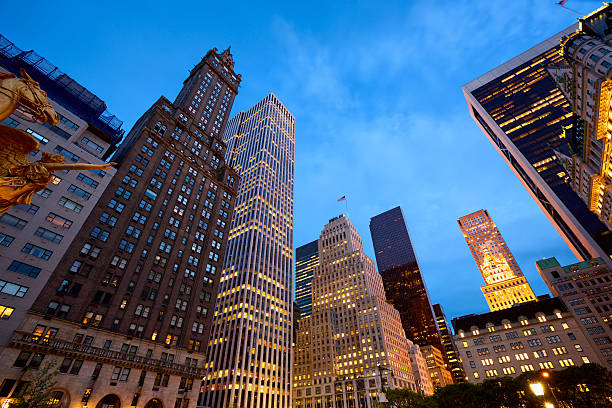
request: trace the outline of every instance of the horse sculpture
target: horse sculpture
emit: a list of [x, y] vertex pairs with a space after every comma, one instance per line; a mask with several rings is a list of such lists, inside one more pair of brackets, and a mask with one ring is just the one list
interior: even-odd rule
[[[72, 170], [106, 169], [115, 163], [107, 163], [100, 165], [80, 163], [70, 164], [64, 164], [65, 160], [63, 155], [43, 152], [41, 160], [32, 162], [27, 159], [27, 154], [38, 150], [40, 146], [38, 141], [25, 131], [4, 125], [0, 125], [0, 216], [13, 206], [19, 204], [29, 205], [34, 193], [46, 187], [51, 180], [53, 171]], [[49, 102], [46, 94], [40, 87], [22, 68], [20, 79], [11, 73], [0, 73], [0, 121], [5, 120], [19, 107], [36, 120], [56, 125], [59, 121], [59, 117]]]

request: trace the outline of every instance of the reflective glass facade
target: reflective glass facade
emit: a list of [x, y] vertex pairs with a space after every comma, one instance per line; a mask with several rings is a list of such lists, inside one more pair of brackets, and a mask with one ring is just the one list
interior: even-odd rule
[[230, 406], [267, 408], [288, 408], [291, 403], [291, 360], [293, 305], [293, 291], [292, 272], [293, 267], [294, 165], [294, 117], [272, 93], [246, 111], [239, 113], [229, 121], [224, 137], [227, 147], [226, 161], [239, 173], [241, 179], [236, 201], [213, 322], [213, 330], [209, 344], [209, 357], [203, 391], [199, 405], [218, 408]]
[[440, 304], [434, 304], [433, 308], [440, 333], [444, 352], [446, 353], [446, 360], [447, 360], [455, 383], [466, 382], [466, 376], [464, 370], [454, 343], [452, 334], [444, 312]]
[[400, 313], [402, 322], [407, 338], [421, 346], [430, 345], [442, 349], [440, 337], [423, 277], [415, 254], [412, 246], [410, 237], [401, 208], [397, 207], [373, 217], [370, 221], [370, 228], [378, 269], [383, 279], [386, 297]]
[[559, 41], [562, 36], [572, 32], [574, 28], [569, 28], [463, 87], [471, 114], [481, 128], [502, 155], [576, 255], [583, 259], [612, 253], [612, 241], [608, 229], [588, 208], [566, 181], [566, 173], [555, 154], [555, 149], [561, 152], [569, 151], [568, 140], [564, 133], [564, 128], [571, 128], [577, 125], [576, 118], [568, 101], [556, 85], [546, 68], [562, 62]]
[[312, 311], [312, 288], [311, 288], [314, 269], [315, 269], [319, 262], [318, 245], [318, 241], [317, 240], [296, 248], [296, 269], [295, 280], [296, 300], [301, 317], [309, 316]]

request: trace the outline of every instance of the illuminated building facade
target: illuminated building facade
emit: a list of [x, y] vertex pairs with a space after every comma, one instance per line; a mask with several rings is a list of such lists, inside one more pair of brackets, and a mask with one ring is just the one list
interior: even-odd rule
[[477, 265], [485, 281], [485, 285], [481, 287], [488, 305], [492, 311], [511, 307], [515, 304], [532, 301], [536, 298], [499, 231], [486, 210], [480, 210], [462, 217], [457, 221]]
[[241, 180], [232, 222], [213, 324], [214, 328], [209, 345], [207, 371], [199, 406], [222, 408], [233, 405], [246, 408], [288, 408], [291, 404], [291, 392], [293, 296], [293, 282], [294, 152], [295, 118], [273, 94], [269, 94], [247, 111], [239, 113], [230, 120], [224, 138], [228, 146], [226, 161], [240, 174]]
[[421, 348], [421, 352], [425, 360], [431, 380], [434, 388], [442, 388], [453, 383], [453, 378], [451, 372], [446, 367], [442, 351], [433, 346], [425, 346]]
[[590, 347], [602, 361], [608, 370], [612, 370], [612, 268], [602, 258], [598, 258], [562, 267], [555, 258], [549, 258], [536, 261], [537, 268], [552, 294], [559, 297], [570, 311], [580, 326], [588, 341]]
[[562, 40], [561, 52], [567, 65], [550, 66], [549, 71], [579, 119], [580, 126], [576, 129], [567, 129], [570, 153], [556, 152], [568, 175], [568, 182], [573, 189], [608, 228], [612, 226], [612, 128], [610, 119], [612, 96], [612, 49], [609, 44], [612, 13], [612, 5], [608, 4], [585, 18], [580, 20], [578, 30]]
[[422, 353], [419, 345], [415, 344], [409, 345], [411, 365], [417, 387], [419, 393], [426, 395], [434, 395], [434, 388], [431, 376], [428, 368], [426, 359]]
[[516, 377], [524, 373], [543, 369], [560, 370], [571, 366], [592, 363], [602, 364], [601, 359], [591, 347], [579, 324], [561, 300], [544, 295], [539, 297], [537, 302], [523, 303], [510, 308], [477, 315], [472, 314], [453, 319], [452, 323], [455, 333], [454, 339], [470, 383], [478, 383], [490, 379], [496, 379], [507, 376]]
[[400, 314], [402, 323], [408, 339], [421, 346], [432, 345], [442, 349], [440, 337], [426, 287], [405, 220], [403, 213], [399, 206], [370, 218], [370, 230], [379, 272], [382, 277], [387, 298]]
[[170, 407], [185, 408], [195, 405], [204, 371], [205, 355], [236, 191], [238, 176], [224, 162], [225, 145], [221, 138], [241, 78], [233, 72], [234, 62], [228, 49], [221, 54], [212, 48], [190, 72], [174, 103], [161, 96], [135, 124], [113, 158], [118, 164], [116, 173], [67, 250], [25, 319], [0, 358], [3, 396], [13, 383], [18, 388], [35, 374], [35, 367], [48, 361], [57, 363], [56, 385], [58, 405], [116, 408], [125, 406]]
[[433, 308], [440, 333], [444, 352], [445, 352], [449, 367], [455, 383], [466, 382], [465, 376], [466, 377], [464, 370], [454, 343], [452, 333], [444, 312], [440, 304], [434, 304]]
[[312, 295], [311, 284], [314, 270], [318, 264], [319, 260], [318, 249], [318, 239], [295, 249], [296, 251], [296, 267], [295, 279], [296, 301], [299, 308], [301, 317], [308, 316], [312, 313]]
[[[76, 236], [80, 226], [86, 223], [92, 210], [115, 173], [114, 167], [104, 170], [57, 172], [48, 186], [32, 196], [32, 205], [16, 205], [0, 217], [0, 339], [0, 350], [5, 347]], [[36, 81], [47, 94], [50, 103], [59, 116], [60, 121], [55, 127], [48, 123], [32, 122], [15, 113], [3, 121], [3, 125], [19, 129], [33, 136], [40, 144], [38, 151], [28, 155], [28, 160], [40, 160], [43, 152], [64, 154], [69, 164], [77, 161], [99, 164], [113, 151], [123, 135], [122, 122], [108, 113], [106, 103], [33, 51], [23, 51], [5, 37], [0, 34], [0, 73], [10, 73], [19, 76], [21, 67]], [[88, 95], [88, 100], [78, 99], [78, 95]]]
[[562, 62], [560, 39], [574, 33], [578, 26], [574, 25], [465, 85], [463, 90], [471, 116], [522, 183], [578, 259], [588, 259], [612, 254], [612, 236], [604, 223], [592, 212], [567, 181], [568, 175], [555, 152], [570, 152], [570, 139], [580, 136], [581, 124], [570, 103], [555, 83], [549, 71], [550, 67]]
[[376, 396], [380, 393], [382, 380], [384, 387], [417, 389], [410, 359], [410, 341], [406, 339], [398, 311], [386, 301], [382, 279], [376, 271], [373, 261], [364, 254], [362, 240], [355, 228], [345, 216], [341, 215], [329, 221], [322, 231], [318, 241], [319, 265], [315, 268], [312, 284], [312, 314], [307, 318], [302, 334], [298, 336], [296, 366], [294, 372], [294, 407], [346, 408], [373, 407]]

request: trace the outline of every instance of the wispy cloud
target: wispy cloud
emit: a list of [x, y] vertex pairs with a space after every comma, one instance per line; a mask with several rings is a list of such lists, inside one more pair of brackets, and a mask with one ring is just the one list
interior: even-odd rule
[[[526, 45], [520, 52], [560, 30], [551, 29], [550, 11], [526, 1], [507, 3], [454, 2], [438, 8], [431, 8], [429, 2], [418, 2], [373, 30], [349, 30], [344, 38], [319, 38], [280, 17], [274, 19], [274, 29], [283, 61], [275, 69], [279, 78], [278, 91], [296, 117], [296, 246], [315, 239], [328, 218], [345, 210], [334, 201], [342, 195], [348, 195], [350, 216], [364, 238], [368, 253], [372, 254], [368, 228], [369, 218], [396, 205], [401, 205], [407, 218], [433, 300], [450, 303], [469, 292], [471, 298], [480, 294], [481, 278], [456, 224], [457, 217], [482, 208], [489, 208], [529, 279], [539, 280], [532, 266], [535, 259], [557, 253], [571, 260], [568, 250], [508, 167], [469, 117], [460, 89], [461, 85], [517, 54], [517, 38]], [[484, 300], [472, 307], [450, 306], [451, 313], [467, 313], [485, 305]], [[456, 285], [448, 286], [449, 273], [459, 279]], [[531, 236], [523, 236], [526, 224], [535, 229]], [[533, 284], [540, 293], [546, 289], [540, 281]], [[523, 13], [530, 16], [521, 20], [514, 17]]]

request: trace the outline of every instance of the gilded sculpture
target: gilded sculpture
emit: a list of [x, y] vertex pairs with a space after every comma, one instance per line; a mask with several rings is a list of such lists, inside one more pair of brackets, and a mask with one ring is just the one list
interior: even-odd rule
[[[81, 163], [65, 164], [65, 157], [60, 154], [54, 154], [43, 151], [41, 160], [33, 162], [27, 159], [28, 154], [37, 151], [40, 146], [38, 141], [25, 131], [8, 126], [0, 124], [0, 216], [13, 206], [19, 204], [30, 205], [33, 194], [45, 188], [52, 179], [54, 171], [72, 170], [106, 169], [116, 163], [106, 163], [101, 165]], [[55, 125], [59, 122], [59, 117], [49, 102], [46, 94], [34, 80], [22, 69], [20, 79], [11, 73], [0, 72], [0, 122], [9, 117], [18, 107], [35, 120]]]

